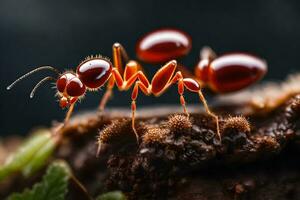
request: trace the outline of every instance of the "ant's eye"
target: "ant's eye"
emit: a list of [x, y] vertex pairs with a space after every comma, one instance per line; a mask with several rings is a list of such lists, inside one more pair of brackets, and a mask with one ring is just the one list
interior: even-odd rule
[[59, 78], [58, 79], [56, 83], [57, 88], [59, 92], [63, 93], [65, 89], [67, 83], [67, 79], [66, 75], [63, 75]]
[[85, 93], [86, 89], [85, 85], [81, 82], [79, 78], [76, 77], [72, 79], [68, 82], [67, 86], [66, 91], [69, 96], [71, 96], [75, 97], [83, 95]]

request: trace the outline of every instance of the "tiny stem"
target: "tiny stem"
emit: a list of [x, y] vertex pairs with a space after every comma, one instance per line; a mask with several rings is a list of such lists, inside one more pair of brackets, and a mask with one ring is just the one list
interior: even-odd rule
[[93, 198], [89, 195], [87, 190], [83, 185], [74, 175], [75, 174], [71, 174], [71, 181], [77, 186], [80, 191], [84, 196], [87, 200], [93, 200]]

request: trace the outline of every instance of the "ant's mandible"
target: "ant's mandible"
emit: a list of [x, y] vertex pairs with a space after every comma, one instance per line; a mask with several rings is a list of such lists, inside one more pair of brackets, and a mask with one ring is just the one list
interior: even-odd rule
[[229, 92], [244, 88], [259, 79], [265, 74], [267, 67], [264, 61], [256, 57], [241, 53], [229, 54], [216, 58], [214, 52], [208, 48], [204, 48], [201, 54], [202, 58], [196, 68], [196, 78], [184, 77], [184, 73], [177, 69], [177, 63], [174, 59], [182, 56], [188, 53], [191, 48], [191, 41], [189, 36], [179, 30], [173, 29], [162, 29], [148, 34], [137, 43], [137, 54], [140, 59], [147, 62], [155, 62], [159, 63], [166, 62], [155, 74], [150, 82], [143, 72], [141, 66], [137, 61], [129, 60], [127, 53], [121, 44], [117, 43], [113, 44], [113, 64], [106, 58], [100, 56], [88, 57], [78, 65], [76, 72], [70, 71], [61, 73], [53, 67], [49, 66], [43, 66], [35, 69], [22, 76], [7, 87], [9, 91], [16, 83], [36, 72], [43, 70], [50, 70], [56, 73], [58, 77], [47, 77], [41, 80], [33, 89], [30, 95], [31, 99], [33, 97], [37, 88], [47, 81], [56, 81], [57, 94], [59, 98], [59, 103], [62, 108], [68, 107], [68, 111], [64, 120], [63, 125], [67, 124], [77, 101], [84, 96], [87, 90], [97, 90], [107, 82], [107, 89], [100, 103], [99, 110], [103, 110], [112, 93], [115, 84], [120, 91], [128, 90], [133, 86], [131, 107], [132, 113], [132, 128], [138, 142], [139, 138], [135, 126], [136, 101], [140, 90], [146, 95], [153, 95], [158, 96], [164, 92], [173, 84], [177, 84], [180, 101], [186, 115], [189, 115], [186, 108], [185, 98], [183, 96], [185, 88], [190, 91], [198, 94], [200, 99], [203, 103], [206, 111], [209, 115], [215, 119], [217, 136], [221, 139], [219, 127], [218, 116], [211, 112], [202, 93], [200, 84], [204, 83], [217, 92]]

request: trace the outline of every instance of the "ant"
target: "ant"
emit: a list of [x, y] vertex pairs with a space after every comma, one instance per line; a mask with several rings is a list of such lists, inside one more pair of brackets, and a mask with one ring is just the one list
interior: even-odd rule
[[[50, 66], [43, 66], [35, 69], [17, 79], [17, 80], [7, 87], [8, 90], [12, 88], [15, 84], [33, 73], [43, 70], [51, 70], [57, 73], [58, 77], [57, 78], [47, 77], [41, 80], [33, 89], [30, 95], [33, 99], [36, 89], [48, 80], [56, 80], [57, 94], [59, 98], [59, 105], [63, 108], [69, 108], [63, 124], [67, 124], [73, 111], [75, 103], [84, 96], [87, 90], [95, 90], [100, 88], [107, 82], [107, 90], [104, 95], [100, 104], [100, 110], [103, 110], [112, 92], [114, 85], [116, 85], [120, 91], [124, 91], [129, 90], [133, 85], [133, 89], [131, 97], [132, 101], [131, 105], [132, 115], [132, 128], [136, 136], [137, 142], [139, 139], [135, 126], [136, 101], [140, 89], [145, 95], [152, 95], [159, 96], [169, 88], [173, 84], [178, 83], [178, 92], [180, 96], [180, 101], [185, 113], [189, 115], [187, 111], [183, 94], [185, 88], [193, 92], [198, 93], [201, 100], [203, 102], [208, 114], [215, 118], [217, 126], [217, 131], [219, 134], [219, 128], [218, 117], [211, 112], [201, 91], [201, 87], [196, 80], [189, 78], [184, 78], [180, 71], [175, 72], [176, 70], [177, 64], [176, 60], [171, 60], [158, 70], [150, 82], [142, 70], [140, 65], [135, 61], [129, 60], [126, 52], [121, 44], [115, 43], [113, 46], [113, 56], [114, 66], [108, 59], [101, 56], [88, 57], [78, 65], [76, 72], [68, 71], [61, 74], [54, 68]], [[119, 71], [123, 71], [122, 66], [123, 59], [127, 62], [123, 75]]]
[[[180, 98], [180, 102], [186, 115], [189, 116], [186, 106], [186, 102], [184, 96], [185, 89], [198, 94], [200, 100], [203, 104], [208, 115], [215, 119], [217, 136], [221, 139], [218, 116], [211, 111], [201, 90], [201, 84], [206, 83], [216, 91], [223, 92], [234, 91], [245, 87], [262, 77], [266, 70], [266, 63], [258, 58], [245, 54], [238, 53], [225, 55], [217, 58], [211, 49], [205, 47], [201, 54], [202, 58], [196, 70], [196, 78], [184, 77], [183, 72], [177, 69], [177, 61], [173, 59], [180, 57], [188, 52], [191, 46], [190, 44], [180, 46], [180, 40], [175, 46], [171, 44], [179, 37], [166, 37], [165, 31], [171, 31], [172, 34], [185, 34], [174, 29], [158, 30], [154, 33], [162, 36], [165, 40], [152, 40], [152, 44], [160, 46], [160, 51], [155, 62], [160, 61], [166, 62], [155, 74], [150, 82], [144, 73], [140, 64], [136, 61], [130, 60], [123, 46], [118, 43], [113, 44], [112, 48], [113, 60], [113, 65], [107, 58], [100, 56], [92, 56], [88, 57], [78, 65], [76, 72], [68, 71], [61, 73], [52, 66], [42, 66], [35, 69], [20, 77], [6, 88], [9, 90], [17, 83], [32, 74], [42, 70], [50, 70], [56, 73], [57, 77], [47, 77], [38, 82], [30, 94], [30, 98], [34, 97], [36, 91], [41, 85], [47, 81], [56, 81], [57, 95], [59, 99], [59, 105], [63, 108], [68, 108], [62, 127], [67, 124], [74, 109], [76, 102], [83, 97], [88, 90], [93, 91], [99, 89], [107, 83], [107, 89], [100, 103], [99, 108], [102, 112], [113, 91], [115, 84], [120, 91], [126, 91], [133, 87], [131, 96], [132, 128], [138, 143], [140, 139], [135, 126], [136, 102], [139, 91], [147, 95], [159, 96], [167, 90], [172, 84], [177, 84], [178, 92]], [[141, 54], [146, 52], [146, 58], [151, 59], [151, 50], [147, 49], [142, 50], [137, 47], [138, 51], [137, 53], [141, 60], [147, 60], [142, 58]], [[139, 45], [148, 38], [144, 38], [136, 45]], [[235, 77], [230, 74], [239, 74], [241, 76]], [[147, 37], [151, 37], [151, 33]], [[171, 39], [171, 42], [166, 39]], [[125, 62], [125, 69], [123, 64]]]

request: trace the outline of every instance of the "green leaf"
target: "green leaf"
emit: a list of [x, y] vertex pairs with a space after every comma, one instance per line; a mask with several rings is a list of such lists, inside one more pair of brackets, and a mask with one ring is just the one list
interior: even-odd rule
[[128, 199], [126, 197], [122, 192], [118, 191], [112, 191], [114, 192], [109, 192], [101, 195], [96, 198], [96, 200], [124, 200]]
[[36, 131], [34, 135], [33, 135], [26, 141], [21, 146], [15, 153], [7, 158], [3, 166], [0, 167], [0, 181], [14, 173], [20, 172], [27, 176], [31, 175], [34, 171], [38, 170], [44, 164], [47, 159], [52, 153], [55, 148], [56, 143], [48, 130], [42, 130]]
[[55, 140], [51, 139], [45, 144], [45, 145], [40, 148], [36, 154], [34, 154], [32, 158], [22, 170], [22, 172], [25, 177], [29, 177], [30, 176], [44, 165], [48, 159], [52, 154], [53, 153], [56, 146], [56, 144]]
[[41, 182], [35, 184], [32, 189], [27, 189], [22, 192], [24, 193], [16, 193], [7, 198], [7, 200], [64, 200], [64, 198], [67, 192], [68, 186], [68, 182], [71, 176], [71, 172], [69, 167], [65, 162], [61, 161], [56, 161], [48, 167], [47, 171], [43, 178]]

